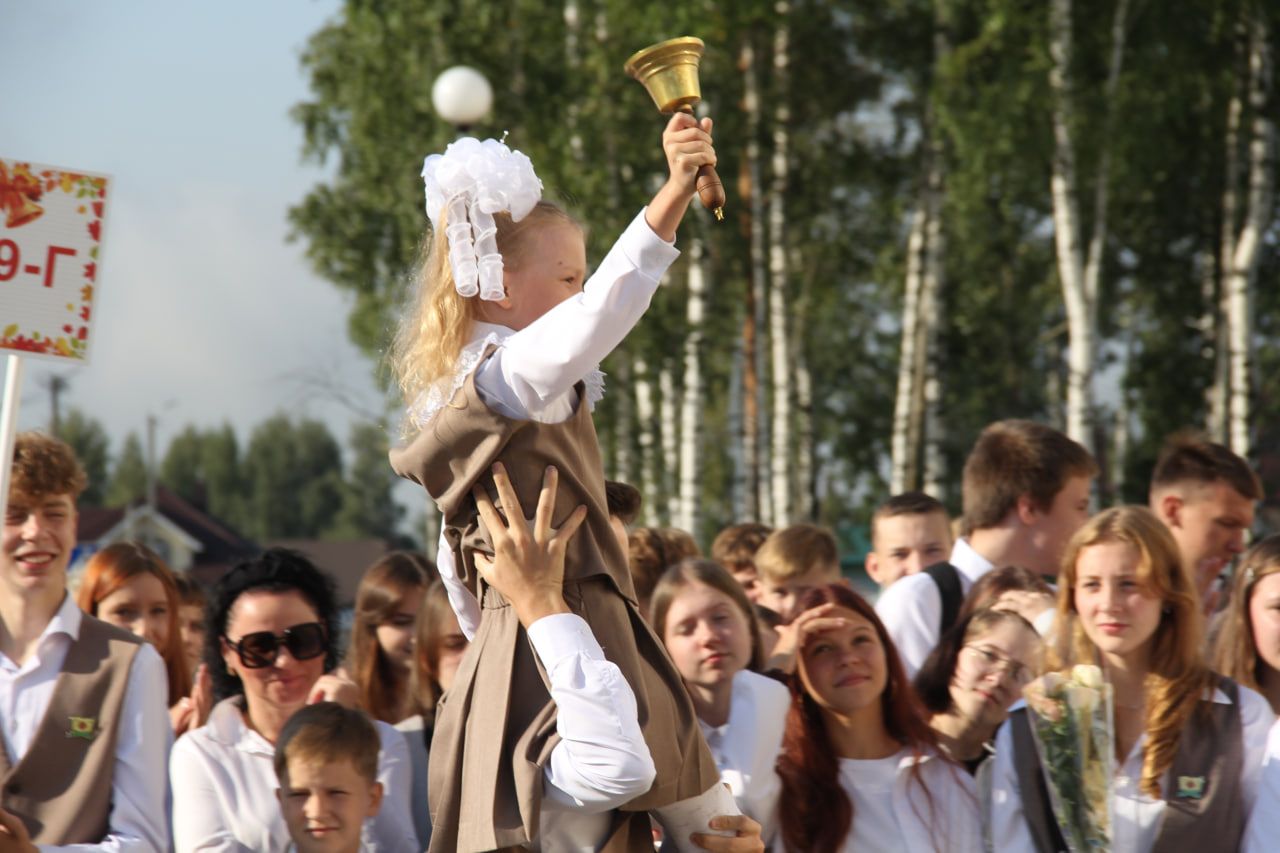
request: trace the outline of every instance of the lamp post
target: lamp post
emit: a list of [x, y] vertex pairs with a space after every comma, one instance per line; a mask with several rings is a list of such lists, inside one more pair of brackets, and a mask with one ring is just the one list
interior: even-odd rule
[[471, 67], [459, 65], [446, 69], [436, 79], [432, 87], [432, 102], [438, 116], [456, 127], [460, 136], [465, 134], [470, 127], [489, 113], [493, 102], [493, 91], [491, 85], [482, 73]]

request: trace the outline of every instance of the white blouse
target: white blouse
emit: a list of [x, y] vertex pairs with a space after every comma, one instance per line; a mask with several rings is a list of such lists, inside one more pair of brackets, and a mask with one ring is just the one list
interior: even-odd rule
[[[965, 770], [934, 754], [925, 754], [917, 761], [906, 748], [887, 759], [869, 760], [840, 759], [840, 783], [854, 806], [852, 827], [840, 849], [842, 853], [901, 853], [905, 851], [936, 851], [940, 853], [978, 853], [981, 849], [980, 809], [973, 779]], [[919, 787], [923, 783], [928, 795]]]
[[744, 669], [734, 676], [728, 722], [717, 727], [699, 722], [723, 782], [729, 787], [740, 810], [761, 824], [763, 841], [769, 845], [776, 830], [776, 809], [781, 784], [775, 772], [775, 765], [780, 751], [787, 713], [791, 700], [789, 688], [774, 679]]
[[[1129, 853], [1148, 853], [1154, 845], [1166, 805], [1164, 799], [1154, 799], [1139, 789], [1145, 748], [1145, 732], [1134, 744], [1124, 762], [1116, 770], [1112, 788], [1112, 849]], [[996, 754], [993, 760], [990, 823], [992, 843], [996, 851], [1035, 851], [1035, 846], [1023, 813], [1016, 769], [1013, 762], [1012, 736], [1007, 722], [997, 734]], [[1241, 783], [1245, 820], [1249, 819], [1258, 796], [1259, 779], [1266, 750], [1268, 732], [1276, 718], [1266, 700], [1253, 690], [1239, 686], [1243, 760]], [[1213, 702], [1229, 704], [1229, 699], [1220, 689], [1214, 689]], [[1172, 783], [1167, 772], [1161, 783], [1162, 790]]]
[[[291, 840], [276, 797], [278, 783], [274, 768], [274, 746], [244, 723], [239, 697], [230, 697], [214, 706], [207, 724], [180, 737], [172, 749], [169, 768], [172, 791], [175, 852], [201, 851], [270, 853], [287, 849]], [[374, 721], [381, 740], [377, 777], [385, 792], [380, 813], [365, 823], [364, 841], [383, 853], [419, 853], [409, 807], [411, 773], [407, 745], [402, 734], [386, 723]]]
[[1268, 735], [1264, 759], [1257, 788], [1255, 805], [1247, 826], [1242, 853], [1268, 853], [1275, 850], [1280, 836], [1280, 720], [1271, 727]]

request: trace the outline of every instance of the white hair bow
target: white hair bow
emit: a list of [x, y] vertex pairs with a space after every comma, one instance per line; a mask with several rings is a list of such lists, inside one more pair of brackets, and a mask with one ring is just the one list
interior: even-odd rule
[[496, 247], [494, 213], [505, 211], [517, 222], [524, 218], [541, 198], [542, 185], [528, 157], [497, 140], [463, 137], [448, 145], [444, 153], [430, 155], [425, 159], [422, 174], [425, 183], [426, 211], [434, 227], [439, 228], [441, 216], [447, 212], [445, 233], [448, 239], [450, 263], [458, 295], [496, 301], [504, 298], [502, 258]]

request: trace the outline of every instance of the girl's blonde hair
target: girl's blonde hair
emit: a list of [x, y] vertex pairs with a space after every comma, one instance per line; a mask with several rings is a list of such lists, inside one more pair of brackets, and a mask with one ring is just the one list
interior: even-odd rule
[[1181, 734], [1213, 678], [1202, 657], [1204, 631], [1199, 597], [1184, 565], [1175, 540], [1161, 521], [1144, 506], [1124, 506], [1105, 510], [1088, 521], [1070, 540], [1063, 557], [1058, 598], [1058, 624], [1066, 629], [1059, 632], [1058, 664], [1094, 663], [1098, 652], [1085, 633], [1075, 607], [1074, 593], [1078, 578], [1077, 563], [1084, 548], [1107, 543], [1126, 543], [1139, 553], [1137, 579], [1144, 589], [1162, 602], [1162, 614], [1152, 639], [1144, 691], [1146, 700], [1145, 745], [1140, 788], [1151, 797], [1160, 798], [1160, 780], [1171, 765], [1179, 745]]
[[1223, 615], [1222, 626], [1215, 645], [1214, 666], [1217, 671], [1252, 689], [1259, 690], [1263, 668], [1268, 665], [1258, 656], [1250, 612], [1251, 599], [1259, 581], [1266, 576], [1280, 572], [1280, 535], [1272, 535], [1256, 543], [1244, 555], [1234, 574], [1230, 596]]
[[[419, 395], [444, 377], [452, 375], [462, 348], [468, 343], [474, 322], [479, 316], [479, 297], [464, 298], [457, 293], [450, 263], [446, 214], [442, 212], [439, 225], [424, 238], [424, 258], [414, 274], [415, 288], [413, 302], [400, 324], [389, 355], [389, 362], [406, 404], [412, 405]], [[557, 223], [582, 228], [568, 213], [556, 204], [544, 200], [537, 203], [531, 212], [516, 224], [506, 212], [495, 213], [496, 242], [506, 270], [518, 270], [536, 248], [535, 236], [546, 226]]]

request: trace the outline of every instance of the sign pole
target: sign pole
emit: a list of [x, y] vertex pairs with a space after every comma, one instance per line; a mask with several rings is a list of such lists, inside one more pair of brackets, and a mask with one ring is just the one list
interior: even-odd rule
[[21, 356], [12, 352], [7, 355], [6, 375], [2, 408], [0, 412], [0, 491], [0, 518], [6, 517], [14, 450], [18, 419], [18, 412], [24, 364]]

